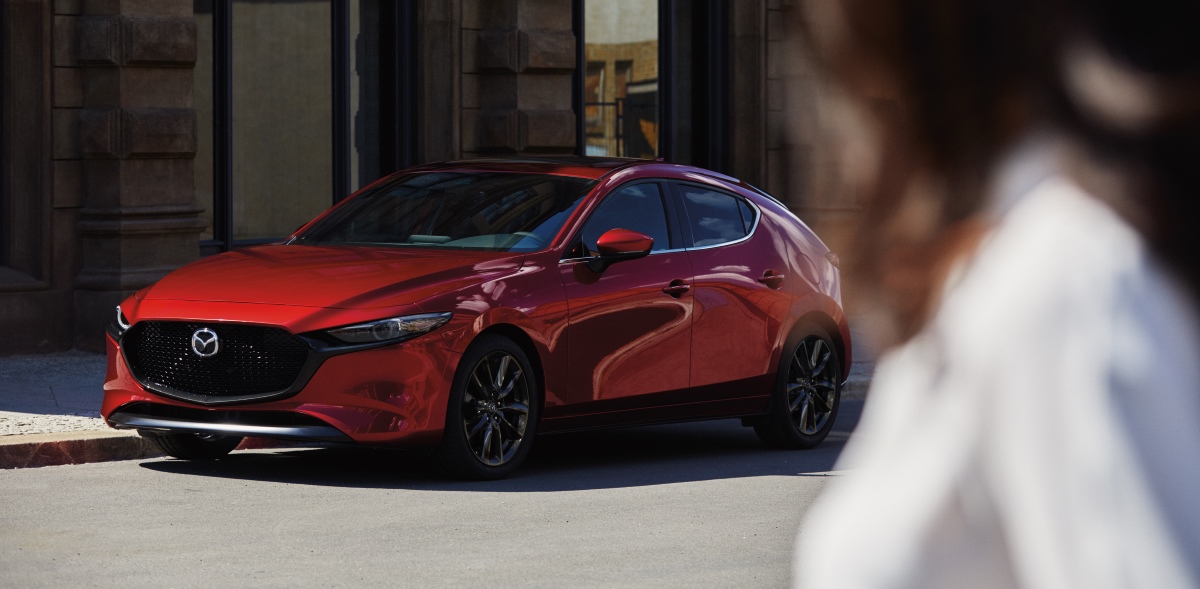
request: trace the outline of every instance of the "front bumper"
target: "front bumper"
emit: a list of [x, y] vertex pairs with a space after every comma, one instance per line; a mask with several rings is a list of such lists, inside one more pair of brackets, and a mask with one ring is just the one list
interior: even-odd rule
[[439, 331], [407, 342], [328, 357], [316, 369], [301, 390], [284, 399], [211, 406], [170, 398], [146, 389], [132, 375], [115, 338], [107, 337], [108, 363], [101, 414], [112, 428], [137, 429], [349, 442], [383, 445], [431, 445], [439, 442], [445, 422], [448, 394], [460, 354], [452, 349], [454, 330]]

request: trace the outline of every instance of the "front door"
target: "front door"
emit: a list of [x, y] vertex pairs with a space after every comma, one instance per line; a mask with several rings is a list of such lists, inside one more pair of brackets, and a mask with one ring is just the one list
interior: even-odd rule
[[[572, 404], [571, 413], [593, 413], [625, 410], [672, 403], [689, 385], [690, 372], [692, 296], [686, 289], [668, 287], [689, 284], [692, 274], [687, 252], [672, 248], [673, 238], [660, 183], [644, 182], [618, 188], [601, 202], [585, 223], [573, 254], [581, 257], [560, 262], [560, 270], [568, 303], [567, 343], [569, 384], [563, 400]], [[596, 254], [596, 240], [603, 232], [615, 228], [631, 229], [655, 238], [650, 256], [617, 262], [598, 273], [587, 268], [586, 257]]]

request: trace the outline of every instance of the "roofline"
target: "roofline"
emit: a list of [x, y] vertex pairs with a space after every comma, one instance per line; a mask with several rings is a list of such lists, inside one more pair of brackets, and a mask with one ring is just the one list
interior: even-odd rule
[[[443, 170], [498, 167], [509, 165], [556, 166], [553, 170], [543, 170], [546, 173], [599, 180], [618, 170], [645, 163], [654, 163], [654, 160], [630, 158], [574, 156], [565, 155], [563, 156], [515, 156], [476, 158], [457, 160], [448, 160], [423, 164], [406, 169], [400, 172], [427, 172]], [[521, 170], [509, 170], [516, 174]], [[526, 170], [527, 174], [535, 170]]]
[[[735, 185], [744, 184], [741, 180], [723, 173], [694, 166], [666, 162], [661, 159], [656, 160], [633, 158], [563, 155], [513, 156], [475, 158], [435, 162], [416, 166], [402, 172], [426, 172], [443, 170], [481, 168], [510, 165], [558, 166], [554, 169], [539, 172], [564, 176], [585, 178], [600, 181], [618, 172], [636, 167], [658, 165], [685, 169], [689, 172], [702, 175]], [[537, 170], [507, 170], [513, 173], [537, 173]], [[753, 187], [749, 187], [753, 192], [763, 192]]]

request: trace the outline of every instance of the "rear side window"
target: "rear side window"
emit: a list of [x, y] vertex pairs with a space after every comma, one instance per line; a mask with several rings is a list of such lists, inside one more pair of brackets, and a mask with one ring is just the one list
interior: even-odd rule
[[654, 241], [652, 251], [668, 249], [670, 245], [670, 238], [662, 194], [658, 184], [654, 183], [642, 183], [620, 188], [605, 198], [587, 220], [582, 231], [582, 241], [587, 255], [598, 255], [596, 242], [603, 233], [614, 228], [620, 228], [636, 231], [652, 237]]
[[702, 187], [690, 185], [680, 185], [680, 191], [692, 237], [694, 247], [711, 246], [738, 240], [749, 234], [753, 227], [755, 211], [750, 205], [741, 199], [729, 194]]

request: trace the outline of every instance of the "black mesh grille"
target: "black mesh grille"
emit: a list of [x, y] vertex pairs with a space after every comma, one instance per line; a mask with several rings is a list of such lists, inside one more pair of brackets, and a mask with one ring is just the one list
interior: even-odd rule
[[[302, 340], [282, 329], [254, 326], [181, 322], [142, 322], [132, 326], [122, 339], [122, 349], [133, 373], [144, 385], [164, 387], [189, 394], [222, 397], [231, 397], [272, 393], [289, 389], [298, 378], [307, 360], [310, 349]], [[211, 330], [219, 336], [219, 352], [211, 358], [201, 358], [193, 352], [191, 342], [194, 333], [203, 327]]]

